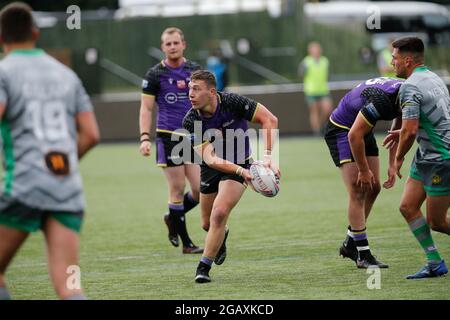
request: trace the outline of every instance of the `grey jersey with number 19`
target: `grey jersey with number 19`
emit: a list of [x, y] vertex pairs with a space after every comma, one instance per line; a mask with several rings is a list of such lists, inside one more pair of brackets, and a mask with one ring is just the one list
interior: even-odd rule
[[33, 208], [56, 211], [77, 211], [85, 209], [81, 178], [78, 171], [77, 132], [75, 117], [79, 112], [92, 110], [92, 105], [78, 77], [69, 69], [39, 49], [30, 50], [14, 50], [0, 62], [0, 102], [5, 108], [1, 124], [3, 151], [4, 184], [0, 201], [0, 212], [7, 202], [17, 200]]

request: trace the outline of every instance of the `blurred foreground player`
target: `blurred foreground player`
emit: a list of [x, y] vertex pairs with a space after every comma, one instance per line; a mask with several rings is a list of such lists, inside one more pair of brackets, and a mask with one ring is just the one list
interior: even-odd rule
[[10, 299], [9, 293], [6, 289], [5, 274], [7, 268], [16, 253], [31, 232], [42, 230], [46, 240], [49, 273], [58, 297], [62, 299], [86, 299], [77, 283], [68, 287], [67, 282], [71, 268], [78, 266], [79, 236], [85, 206], [81, 179], [78, 169], [78, 160], [99, 141], [99, 134], [91, 103], [78, 77], [70, 70], [34, 46], [39, 34], [33, 20], [31, 7], [22, 3], [11, 3], [0, 12], [1, 40], [6, 57], [0, 62], [0, 107], [1, 131], [3, 144], [4, 184], [0, 200], [0, 299]]

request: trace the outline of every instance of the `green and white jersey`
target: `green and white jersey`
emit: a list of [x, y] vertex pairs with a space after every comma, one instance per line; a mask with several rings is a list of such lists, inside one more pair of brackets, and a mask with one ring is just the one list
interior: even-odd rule
[[399, 91], [400, 102], [402, 107], [402, 119], [419, 119], [419, 131], [417, 137], [419, 148], [416, 154], [416, 160], [433, 161], [441, 161], [445, 159], [450, 159], [450, 98], [448, 89], [442, 80], [434, 73], [430, 71], [425, 67], [419, 67], [414, 70], [412, 75], [404, 82]]
[[76, 115], [80, 112], [92, 110], [92, 105], [79, 79], [76, 74], [40, 49], [14, 50], [0, 62], [0, 103], [6, 107], [1, 123], [1, 130], [3, 149], [4, 184], [0, 201], [0, 209], [7, 202], [17, 200], [31, 207], [44, 210], [77, 211], [84, 209], [84, 199], [81, 179], [78, 168]]

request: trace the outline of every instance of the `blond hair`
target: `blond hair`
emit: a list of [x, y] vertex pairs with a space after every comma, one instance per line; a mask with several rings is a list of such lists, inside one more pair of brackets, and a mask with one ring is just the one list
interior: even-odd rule
[[161, 37], [161, 43], [163, 43], [163, 36], [166, 34], [171, 34], [178, 33], [180, 36], [182, 41], [184, 41], [184, 34], [181, 29], [174, 27], [168, 27], [162, 32]]

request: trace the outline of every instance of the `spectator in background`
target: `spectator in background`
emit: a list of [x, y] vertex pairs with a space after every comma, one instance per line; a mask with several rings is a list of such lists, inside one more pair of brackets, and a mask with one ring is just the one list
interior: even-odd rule
[[387, 44], [387, 45], [383, 50], [379, 52], [377, 59], [377, 64], [380, 75], [384, 77], [396, 78], [396, 74], [394, 68], [391, 63], [392, 59], [392, 49], [393, 51], [392, 44], [393, 40], [391, 39], [390, 39]]
[[365, 65], [368, 65], [373, 63], [374, 54], [371, 48], [364, 46], [359, 49], [359, 55], [361, 63]]
[[211, 54], [207, 59], [207, 69], [212, 72], [215, 76], [217, 85], [217, 91], [223, 91], [228, 84], [228, 74], [227, 65], [220, 49], [214, 49]]
[[308, 46], [308, 54], [302, 61], [299, 66], [298, 71], [300, 77], [303, 76], [305, 98], [309, 109], [310, 117], [310, 123], [312, 131], [316, 135], [320, 134], [332, 111], [332, 102], [329, 93], [328, 83], [329, 63], [328, 59], [324, 56], [322, 56], [322, 50], [320, 44], [317, 42], [311, 42]]

